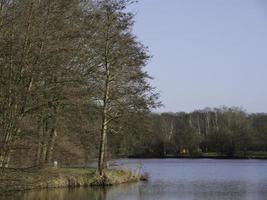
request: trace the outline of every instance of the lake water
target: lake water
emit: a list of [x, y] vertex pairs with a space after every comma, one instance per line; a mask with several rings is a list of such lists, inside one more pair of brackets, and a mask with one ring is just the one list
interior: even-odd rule
[[21, 193], [16, 193], [5, 200], [15, 200], [19, 199], [26, 200], [267, 200], [267, 160], [224, 160], [202, 159], [149, 159], [145, 160], [139, 159], [132, 159], [130, 160], [117, 160], [112, 162], [121, 164], [126, 168], [149, 173], [150, 177], [149, 182], [144, 182], [129, 184], [125, 184], [104, 189], [90, 188], [64, 189], [46, 190]]

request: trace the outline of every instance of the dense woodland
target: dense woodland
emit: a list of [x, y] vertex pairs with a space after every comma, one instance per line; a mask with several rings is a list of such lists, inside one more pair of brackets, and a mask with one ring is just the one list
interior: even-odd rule
[[234, 107], [231, 108], [225, 107], [211, 109], [209, 108], [188, 113], [181, 112], [175, 113], [149, 114], [149, 132], [152, 134], [146, 134], [140, 135], [133, 139], [132, 136], [126, 140], [132, 145], [127, 145], [128, 148], [125, 154], [136, 156], [160, 157], [173, 156], [215, 156], [238, 157], [262, 157], [266, 156], [267, 146], [267, 114], [263, 113], [253, 114], [249, 114], [240, 108]]
[[109, 143], [107, 138], [120, 133], [124, 133], [128, 123], [134, 117], [148, 113], [150, 108], [157, 107], [158, 95], [150, 85], [148, 81], [151, 77], [143, 69], [149, 58], [147, 48], [141, 44], [132, 32], [134, 14], [124, 11], [131, 1], [117, 0], [0, 0], [0, 6], [0, 142], [0, 163], [1, 167], [12, 166], [48, 166], [56, 160], [63, 165], [84, 163], [93, 158], [99, 158], [99, 170], [101, 174], [106, 162]]
[[137, 156], [143, 156], [164, 157], [170, 155], [175, 156], [183, 154], [198, 155], [208, 152], [215, 152], [225, 155], [233, 156], [241, 152], [245, 155], [250, 151], [267, 151], [267, 114], [248, 114], [237, 108], [206, 109], [189, 113], [174, 113], [152, 114], [150, 110], [162, 105], [158, 100], [158, 94], [148, 82], [151, 78], [144, 68], [150, 57], [147, 49], [132, 32], [134, 21], [134, 14], [126, 11], [126, 7], [133, 2], [124, 0], [0, 0], [0, 164], [2, 168], [10, 166], [15, 167], [47, 166], [56, 161], [62, 166], [70, 165], [72, 166], [84, 164], [98, 158], [100, 171], [105, 167], [106, 160], [116, 157]]

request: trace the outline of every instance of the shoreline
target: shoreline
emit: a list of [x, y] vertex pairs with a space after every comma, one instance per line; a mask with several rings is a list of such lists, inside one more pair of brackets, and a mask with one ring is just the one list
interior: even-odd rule
[[129, 156], [126, 158], [131, 159], [217, 159], [234, 160], [248, 160], [252, 159], [259, 160], [267, 160], [267, 157], [255, 156], [240, 157], [238, 156]]
[[16, 191], [23, 191], [39, 189], [62, 188], [85, 187], [100, 187], [116, 185], [125, 183], [138, 182], [140, 179], [140, 175], [133, 173], [129, 171], [117, 169], [110, 169], [106, 170], [106, 176], [103, 183], [103, 178], [98, 176], [95, 168], [56, 168], [58, 169], [50, 168], [43, 169], [5, 169], [5, 173], [0, 173], [0, 194], [7, 194]]
[[[48, 168], [40, 169], [36, 168], [18, 169], [11, 169], [13, 168], [5, 169], [4, 173], [0, 172], [0, 194], [7, 194], [11, 192], [18, 191], [23, 191], [39, 189], [65, 188], [84, 187], [100, 187], [116, 185], [126, 183], [136, 182], [141, 181], [142, 175], [138, 174], [134, 174], [133, 172], [120, 169], [106, 169], [106, 177], [99, 177], [96, 172], [96, 168], [92, 167], [85, 167], [87, 168], [79, 167], [70, 167], [54, 168], [50, 167]], [[211, 159], [234, 160], [248, 160], [252, 159], [259, 160], [267, 160], [267, 157], [240, 157], [218, 156], [171, 156], [159, 157], [147, 156], [129, 156], [124, 158], [133, 159]]]

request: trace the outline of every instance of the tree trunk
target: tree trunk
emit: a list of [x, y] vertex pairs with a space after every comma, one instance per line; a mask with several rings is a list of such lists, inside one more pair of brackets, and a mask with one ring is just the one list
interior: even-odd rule
[[218, 115], [216, 110], [215, 113], [215, 125], [217, 132], [219, 130], [218, 121]]
[[103, 171], [106, 167], [105, 161], [106, 162], [107, 162], [105, 158], [107, 141], [107, 137], [108, 121], [108, 105], [110, 85], [110, 74], [108, 61], [106, 59], [106, 68], [105, 66], [106, 72], [105, 89], [103, 101], [102, 121], [101, 133], [100, 140], [99, 154], [98, 163], [98, 171], [100, 175], [103, 175]]
[[39, 166], [41, 161], [42, 145], [42, 141], [41, 143], [42, 137], [41, 131], [40, 129], [42, 128], [38, 127], [37, 130], [37, 139], [38, 143], [36, 155], [36, 165]]
[[50, 135], [48, 144], [47, 148], [46, 157], [46, 161], [45, 159], [46, 164], [49, 164], [47, 165], [51, 164], [53, 152], [54, 151], [54, 147], [57, 135], [57, 132], [55, 128], [52, 128]]
[[99, 155], [98, 166], [98, 170], [100, 175], [103, 175], [103, 170], [104, 170], [106, 166], [105, 162], [106, 162], [105, 156], [106, 150], [107, 133], [107, 125], [105, 125], [106, 121], [107, 120], [103, 120], [103, 124], [101, 132], [100, 144]]
[[40, 158], [39, 165], [42, 166], [45, 164], [45, 160], [46, 156], [47, 152], [46, 154], [47, 150], [47, 144], [44, 142], [42, 142], [41, 153], [40, 154]]
[[47, 140], [48, 124], [47, 119], [43, 119], [42, 126], [42, 133], [40, 137], [40, 150], [39, 165], [42, 166], [45, 164], [45, 160], [47, 152]]
[[1, 168], [2, 166], [2, 170], [3, 172], [5, 167], [6, 169], [9, 165], [10, 157], [10, 153], [12, 149], [10, 147], [11, 144], [14, 144], [15, 137], [19, 134], [20, 134], [21, 130], [19, 129], [13, 128], [15, 129], [8, 130], [10, 134], [9, 135], [8, 141], [7, 139], [5, 145], [5, 146], [2, 151], [0, 157], [1, 157], [0, 162]]

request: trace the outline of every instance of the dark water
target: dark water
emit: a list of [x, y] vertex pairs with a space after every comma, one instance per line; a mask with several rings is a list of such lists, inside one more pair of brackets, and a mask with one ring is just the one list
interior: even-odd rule
[[[198, 159], [194, 160], [190, 159], [164, 159], [166, 160], [153, 159], [149, 160], [125, 160], [113, 161], [117, 163], [122, 163], [125, 168], [130, 168], [137, 171], [148, 172], [150, 176], [150, 181], [138, 183], [116, 186], [104, 189], [91, 188], [69, 189], [65, 189], [45, 190], [32, 192], [20, 193], [15, 194], [5, 199], [9, 200], [13, 199], [34, 200], [120, 200], [195, 200], [267, 200], [267, 160], [218, 160]], [[140, 169], [140, 164], [143, 167]]]

